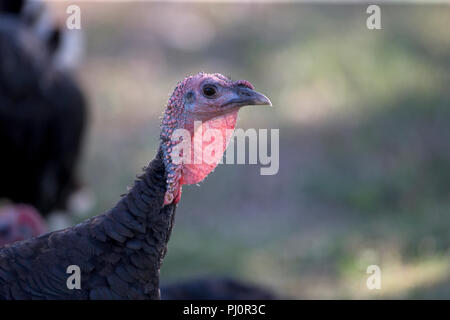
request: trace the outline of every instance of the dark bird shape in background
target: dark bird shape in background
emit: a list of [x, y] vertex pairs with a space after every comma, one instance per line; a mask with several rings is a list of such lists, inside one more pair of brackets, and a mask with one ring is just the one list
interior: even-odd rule
[[227, 277], [202, 277], [178, 283], [174, 283], [161, 286], [161, 298], [165, 300], [273, 300], [278, 298], [274, 293], [265, 288], [231, 278]]
[[[176, 204], [180, 199], [182, 185], [200, 182], [214, 169], [222, 156], [230, 136], [226, 137], [217, 147], [212, 162], [196, 164], [180, 163], [174, 160], [179, 155], [177, 147], [183, 141], [173, 136], [177, 129], [185, 129], [191, 134], [191, 147], [198, 132], [193, 123], [201, 119], [204, 129], [211, 127], [223, 133], [235, 128], [238, 110], [245, 105], [271, 105], [269, 99], [256, 91], [248, 81], [233, 81], [219, 74], [208, 74], [200, 73], [184, 80], [178, 84], [168, 102], [161, 125], [160, 146], [155, 158], [138, 178], [129, 192], [109, 211], [72, 227], [6, 246], [0, 249], [0, 297], [4, 299], [160, 299], [159, 274], [175, 218]], [[66, 283], [68, 275], [66, 271], [69, 265], [77, 265], [81, 270], [81, 289], [69, 290]], [[202, 151], [208, 147], [204, 142]]]
[[55, 210], [65, 210], [69, 196], [81, 186], [77, 179], [76, 166], [80, 153], [87, 115], [86, 102], [80, 87], [70, 71], [70, 65], [62, 62], [71, 60], [63, 58], [68, 43], [63, 28], [53, 25], [48, 12], [40, 1], [0, 0], [0, 147], [2, 155], [0, 157], [0, 199], [5, 198], [15, 203], [22, 203], [32, 205], [44, 216]]
[[39, 213], [31, 206], [23, 204], [0, 204], [0, 247], [12, 242], [21, 241], [33, 237], [35, 237], [46, 232], [47, 232], [47, 227], [45, 222]]

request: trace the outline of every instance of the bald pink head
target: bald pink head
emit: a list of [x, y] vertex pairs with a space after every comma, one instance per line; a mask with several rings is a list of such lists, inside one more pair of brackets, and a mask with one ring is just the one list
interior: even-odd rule
[[[181, 194], [181, 185], [186, 184], [194, 184], [203, 180], [216, 166], [227, 146], [236, 124], [237, 114], [241, 107], [249, 105], [271, 105], [270, 100], [262, 94], [254, 90], [254, 86], [249, 82], [245, 80], [234, 81], [218, 73], [214, 74], [199, 73], [193, 76], [188, 77], [178, 84], [168, 102], [162, 122], [161, 134], [162, 146], [167, 174], [167, 190], [164, 203], [168, 204], [179, 201]], [[204, 153], [195, 152], [195, 141], [202, 141], [201, 149], [206, 150], [214, 149], [214, 154], [207, 157], [215, 161], [205, 161]], [[175, 133], [179, 129], [184, 129], [189, 133], [190, 141], [184, 140]], [[192, 158], [192, 161], [181, 163], [174, 163], [174, 159], [182, 155], [186, 159]], [[211, 138], [208, 134], [213, 130], [221, 135], [220, 139]], [[185, 146], [186, 141], [190, 143], [189, 151]], [[190, 157], [185, 157], [188, 151]], [[211, 144], [216, 144], [212, 149]]]
[[40, 214], [31, 206], [23, 204], [7, 204], [0, 207], [0, 247], [10, 243], [23, 240], [34, 237], [46, 232], [47, 230], [46, 224]]

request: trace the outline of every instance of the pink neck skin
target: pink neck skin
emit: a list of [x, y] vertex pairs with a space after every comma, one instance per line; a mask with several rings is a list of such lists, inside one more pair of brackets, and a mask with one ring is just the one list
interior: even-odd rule
[[203, 122], [199, 121], [195, 123], [196, 127], [192, 124], [186, 125], [190, 139], [189, 145], [191, 154], [187, 156], [189, 160], [176, 164], [171, 161], [175, 156], [174, 152], [179, 152], [178, 146], [179, 142], [171, 141], [169, 148], [163, 148], [165, 156], [166, 167], [168, 174], [167, 184], [168, 184], [164, 205], [174, 202], [178, 203], [181, 196], [182, 185], [187, 184], [195, 184], [200, 182], [205, 179], [207, 175], [213, 171], [222, 157], [232, 136], [236, 123], [238, 110], [219, 116]]
[[195, 184], [201, 182], [207, 175], [213, 171], [222, 157], [227, 147], [235, 128], [238, 110], [216, 117], [210, 120], [201, 123], [195, 130], [191, 130], [191, 162], [183, 165], [181, 180], [181, 184]]
[[[236, 124], [238, 109], [229, 112], [201, 122], [201, 125], [194, 127], [197, 119], [192, 119], [193, 115], [185, 112], [184, 108], [183, 97], [186, 86], [193, 77], [190, 77], [179, 83], [171, 97], [166, 108], [162, 122], [161, 133], [161, 147], [163, 152], [167, 175], [167, 188], [164, 201], [165, 205], [172, 203], [176, 203], [180, 200], [182, 184], [195, 184], [201, 182], [207, 175], [213, 171], [222, 157], [225, 150], [230, 140]], [[188, 130], [190, 134], [190, 149], [191, 161], [180, 163], [173, 163], [174, 151], [179, 152], [179, 145], [181, 141], [172, 138], [174, 131], [180, 128]], [[221, 136], [217, 141], [212, 136]]]

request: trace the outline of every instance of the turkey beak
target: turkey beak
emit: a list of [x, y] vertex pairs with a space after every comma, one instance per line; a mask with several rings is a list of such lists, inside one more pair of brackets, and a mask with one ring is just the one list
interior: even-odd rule
[[234, 107], [240, 107], [254, 105], [265, 105], [272, 106], [270, 99], [261, 93], [246, 87], [239, 86], [234, 89], [234, 98], [227, 102], [224, 106], [231, 105]]

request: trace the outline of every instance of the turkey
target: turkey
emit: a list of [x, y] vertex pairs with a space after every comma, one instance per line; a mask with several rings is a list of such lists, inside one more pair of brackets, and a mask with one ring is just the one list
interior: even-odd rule
[[0, 204], [0, 248], [6, 244], [16, 242], [40, 235], [47, 232], [47, 227], [45, 222], [39, 213], [31, 206], [23, 204], [13, 204], [8, 203], [4, 204]]
[[[234, 81], [220, 74], [199, 73], [178, 83], [167, 104], [161, 123], [160, 146], [155, 157], [136, 180], [132, 188], [118, 202], [115, 207], [103, 214], [72, 227], [6, 246], [0, 249], [0, 297], [7, 299], [160, 299], [159, 272], [163, 260], [174, 221], [176, 206], [181, 198], [182, 185], [199, 183], [215, 168], [231, 138], [239, 109], [247, 105], [272, 105], [268, 98], [255, 90], [251, 83], [244, 80]], [[80, 289], [69, 289], [67, 268], [74, 265], [81, 270]]]
[[278, 298], [275, 294], [264, 288], [247, 283], [228, 277], [204, 277], [178, 283], [168, 284], [161, 287], [161, 297], [165, 300], [273, 300]]
[[32, 205], [44, 216], [55, 210], [65, 210], [70, 196], [79, 188], [80, 184], [77, 179], [76, 172], [87, 114], [85, 99], [79, 86], [70, 71], [71, 65], [62, 63], [68, 60], [65, 48], [68, 42], [62, 29], [52, 24], [43, 3], [38, 1], [0, 0], [0, 145], [2, 152], [0, 159], [0, 199], [5, 198], [15, 203], [22, 203]]

